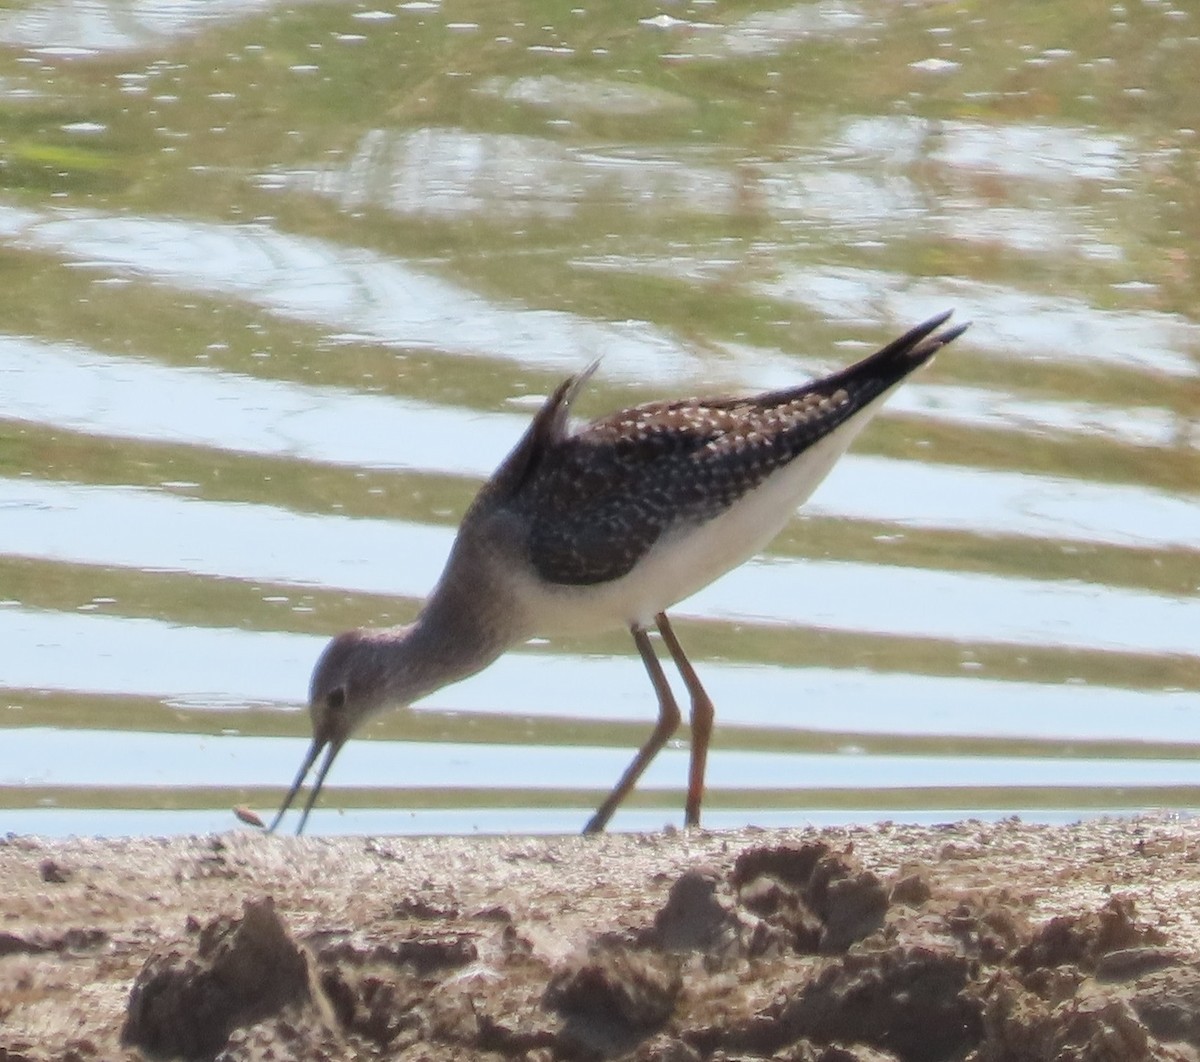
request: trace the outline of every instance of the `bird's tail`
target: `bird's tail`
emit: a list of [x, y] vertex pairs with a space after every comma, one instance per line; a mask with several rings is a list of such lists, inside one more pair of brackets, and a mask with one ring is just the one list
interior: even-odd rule
[[963, 334], [970, 326], [969, 322], [939, 331], [953, 314], [950, 309], [914, 327], [879, 350], [858, 362], [821, 379], [797, 386], [782, 389], [757, 396], [757, 403], [764, 407], [791, 402], [814, 393], [828, 395], [844, 388], [851, 392], [867, 392], [861, 396], [863, 405], [873, 396], [888, 390], [911, 372], [927, 362], [942, 348]]

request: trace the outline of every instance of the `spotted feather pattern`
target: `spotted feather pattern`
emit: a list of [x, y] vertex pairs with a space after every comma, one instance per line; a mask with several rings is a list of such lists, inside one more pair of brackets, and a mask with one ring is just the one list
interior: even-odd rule
[[538, 477], [526, 495], [531, 516], [530, 555], [539, 576], [551, 582], [576, 584], [609, 581], [627, 573], [664, 532], [678, 524], [698, 524], [719, 515], [846, 417], [853, 403], [845, 388], [826, 396], [812, 393], [785, 404], [763, 408], [747, 401], [698, 400], [654, 403], [626, 410], [597, 421], [559, 443], [545, 459]]
[[923, 324], [855, 366], [800, 387], [750, 397], [693, 399], [647, 403], [603, 417], [570, 434], [565, 428], [565, 408], [577, 387], [565, 384], [540, 412], [526, 437], [521, 482], [508, 482], [504, 500], [492, 498], [527, 525], [529, 562], [542, 580], [563, 585], [597, 584], [622, 577], [668, 530], [712, 520], [851, 417], [961, 333], [961, 327], [930, 336], [949, 314]]

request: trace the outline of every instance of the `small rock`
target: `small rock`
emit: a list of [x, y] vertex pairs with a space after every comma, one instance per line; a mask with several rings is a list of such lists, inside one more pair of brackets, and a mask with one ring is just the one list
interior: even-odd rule
[[57, 884], [63, 884], [69, 881], [72, 875], [72, 871], [62, 865], [52, 858], [46, 858], [39, 864], [39, 874], [43, 882]]
[[666, 957], [622, 947], [595, 947], [586, 956], [569, 962], [552, 976], [543, 995], [543, 1005], [566, 1018], [563, 1034], [567, 1042], [563, 1047], [573, 1055], [580, 1046], [589, 1051], [611, 1052], [619, 1046], [626, 1048], [663, 1025], [670, 1018], [682, 985], [678, 970]]
[[415, 895], [410, 895], [396, 902], [391, 910], [395, 918], [427, 921], [440, 920], [453, 920], [459, 917], [460, 909], [452, 903], [433, 900]]
[[1014, 953], [1012, 962], [1025, 971], [1070, 964], [1086, 971], [1095, 970], [1101, 957], [1110, 952], [1166, 943], [1163, 934], [1152, 927], [1137, 924], [1134, 918], [1134, 904], [1129, 898], [1113, 897], [1098, 911], [1052, 918], [1036, 932], [1031, 940]]
[[927, 903], [932, 896], [932, 889], [925, 875], [919, 871], [905, 876], [893, 885], [889, 898], [891, 903], [898, 904], [913, 908], [918, 908]]
[[[307, 954], [293, 939], [270, 898], [246, 902], [242, 919], [218, 918], [200, 931], [194, 954], [177, 947], [149, 958], [133, 984], [121, 1037], [122, 1043], [141, 1047], [149, 1053], [194, 1059], [211, 1058], [222, 1049], [234, 1029], [249, 1026], [292, 1005], [303, 1006], [314, 1002], [314, 986]], [[322, 995], [319, 1009], [328, 1009]]]
[[[1131, 1004], [1138, 1017], [1157, 1038], [1166, 1041], [1183, 1041], [1200, 1050], [1200, 966], [1194, 961], [1173, 964], [1145, 973], [1130, 984], [1122, 987], [1121, 995]], [[1119, 952], [1105, 958], [1112, 959]]]
[[319, 963], [347, 962], [359, 966], [374, 964], [406, 969], [419, 976], [428, 976], [451, 970], [456, 970], [478, 959], [475, 933], [442, 932], [438, 933], [415, 933], [402, 937], [376, 938], [366, 942], [358, 938], [340, 939], [319, 949], [317, 955]]
[[1134, 947], [1114, 951], [1102, 956], [1096, 964], [1095, 976], [1098, 981], [1126, 981], [1141, 977], [1149, 973], [1171, 967], [1188, 965], [1186, 953], [1176, 949], [1160, 947]]
[[796, 952], [829, 954], [840, 952], [884, 926], [889, 901], [887, 892], [876, 875], [864, 869], [848, 851], [835, 853], [825, 844], [749, 849], [738, 856], [731, 878], [742, 906], [790, 935]]
[[964, 992], [972, 978], [972, 963], [952, 951], [921, 947], [902, 947], [887, 951], [848, 955], [825, 969], [778, 1009], [780, 1044], [804, 1037], [818, 1042], [849, 1041], [896, 1052], [902, 1058], [930, 1062], [959, 1057], [982, 1036], [981, 1006]]
[[715, 873], [692, 868], [683, 873], [671, 887], [666, 904], [656, 913], [653, 936], [660, 947], [668, 951], [709, 950], [728, 944], [737, 937], [738, 925], [731, 898], [718, 896], [719, 880]]

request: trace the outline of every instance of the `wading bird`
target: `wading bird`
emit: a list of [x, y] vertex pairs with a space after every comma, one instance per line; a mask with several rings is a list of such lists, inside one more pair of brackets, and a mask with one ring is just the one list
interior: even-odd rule
[[270, 830], [275, 831], [323, 750], [324, 754], [296, 829], [301, 833], [332, 764], [348, 738], [365, 720], [387, 708], [407, 706], [421, 697], [481, 670], [510, 648], [534, 636], [629, 628], [658, 698], [658, 722], [619, 781], [585, 826], [585, 832], [600, 831], [681, 722], [681, 715], [647, 631], [656, 626], [690, 696], [691, 747], [684, 823], [698, 826], [714, 709], [664, 611], [762, 550], [810, 495], [899, 382], [965, 331], [966, 325], [944, 329], [949, 312], [926, 321], [859, 363], [817, 381], [752, 396], [659, 401], [628, 408], [575, 428], [567, 423], [572, 403], [596, 366], [564, 381], [545, 402], [520, 440], [468, 507], [440, 579], [411, 626], [347, 631], [331, 641], [316, 664], [308, 699], [314, 737]]

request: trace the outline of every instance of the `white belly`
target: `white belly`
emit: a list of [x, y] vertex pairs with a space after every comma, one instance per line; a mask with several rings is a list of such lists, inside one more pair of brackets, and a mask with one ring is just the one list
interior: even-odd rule
[[521, 580], [512, 588], [525, 607], [531, 629], [538, 635], [583, 634], [636, 625], [651, 626], [655, 615], [686, 598], [761, 551], [787, 523], [797, 507], [808, 498], [888, 396], [888, 390], [741, 499], [730, 510], [705, 523], [670, 533], [658, 541], [626, 576], [612, 582], [583, 586], [546, 586], [530, 578]]

